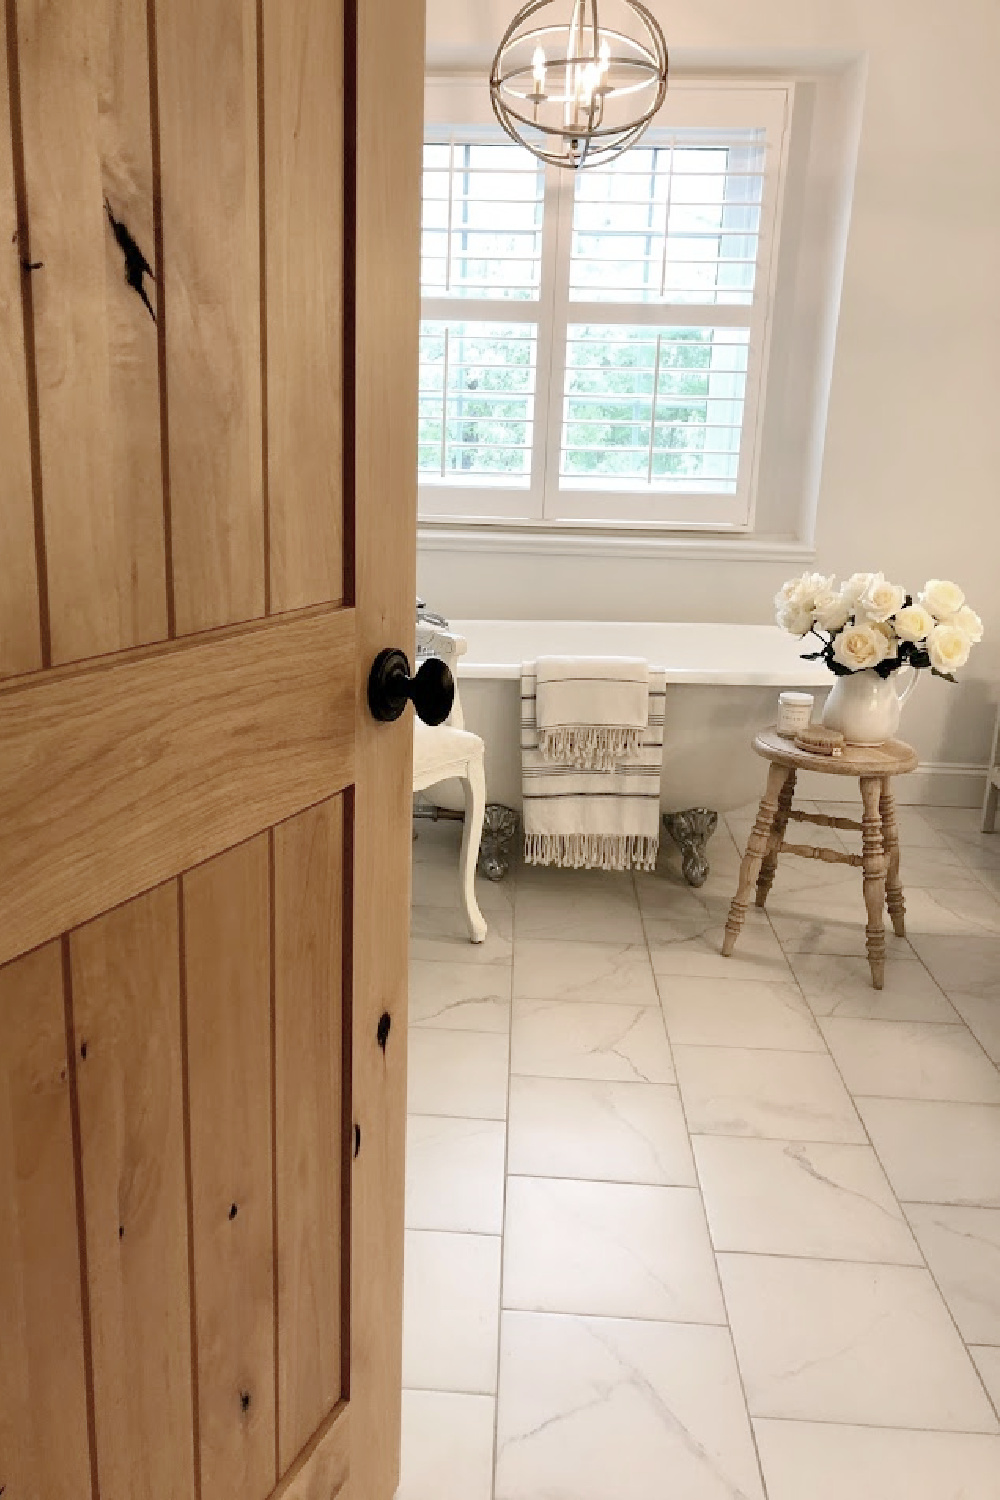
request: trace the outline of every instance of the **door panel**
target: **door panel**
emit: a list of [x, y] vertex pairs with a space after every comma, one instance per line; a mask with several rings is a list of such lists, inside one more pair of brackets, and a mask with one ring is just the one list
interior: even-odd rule
[[344, 944], [345, 888], [344, 879], [345, 823], [343, 798], [305, 812], [274, 829], [275, 1187], [278, 1278], [277, 1282], [279, 1471], [283, 1474], [344, 1393], [345, 1358], [343, 1273], [348, 1217], [343, 1193], [349, 1170], [349, 1092], [345, 1072]]
[[343, 508], [338, 502], [343, 480], [344, 258], [330, 253], [344, 244], [344, 13], [337, 0], [262, 0], [266, 231], [266, 362], [270, 612], [275, 613], [344, 598]]
[[70, 1078], [65, 1021], [61, 944], [54, 942], [0, 971], [0, 1204], [0, 1348], [0, 1481], [11, 1500], [37, 1496], [52, 1500], [75, 1500], [90, 1494], [90, 1471]]
[[274, 1222], [272, 1191], [270, 853], [266, 833], [183, 875], [183, 936], [191, 1149], [193, 1274], [195, 1285], [198, 1417], [202, 1495], [224, 1500], [265, 1500], [276, 1482]]
[[254, 0], [155, 0], [159, 136], [164, 254], [163, 272], [172, 576], [176, 631], [180, 635], [264, 616], [266, 608], [261, 390], [261, 217], [258, 112], [257, 6]]
[[0, 63], [10, 108], [0, 113], [0, 206], [19, 242], [0, 251], [0, 422], [5, 444], [0, 480], [0, 930], [0, 1179], [13, 1210], [0, 1218], [0, 1336], [18, 1357], [0, 1361], [0, 1491], [6, 1500], [331, 1500], [390, 1500], [398, 1480], [406, 999], [412, 743], [408, 724], [375, 725], [364, 691], [371, 660], [387, 644], [412, 649], [415, 551], [416, 398], [423, 7], [406, 1], [146, 0], [5, 0], [3, 19], [17, 21]]
[[72, 1027], [79, 1107], [80, 1162], [92, 1357], [92, 1382], [98, 1474], [102, 1495], [194, 1500], [191, 1324], [177, 883], [169, 882], [70, 934]]
[[57, 664], [134, 646], [166, 636], [166, 590], [160, 474], [157, 330], [145, 306], [124, 280], [124, 258], [112, 232], [107, 209], [125, 226], [150, 263], [154, 258], [151, 143], [144, 11], [131, 0], [79, 0], [71, 6], [53, 6], [40, 0], [15, 0], [25, 183], [36, 269], [31, 273], [42, 504], [44, 509], [51, 661]]
[[[37, 583], [26, 368], [21, 283], [21, 253], [14, 179], [13, 141], [0, 130], [0, 451], [7, 474], [3, 502], [0, 506], [0, 554], [3, 576], [0, 591], [0, 678], [42, 667], [42, 656]], [[0, 5], [0, 122], [11, 120], [11, 99], [6, 66], [6, 8]]]

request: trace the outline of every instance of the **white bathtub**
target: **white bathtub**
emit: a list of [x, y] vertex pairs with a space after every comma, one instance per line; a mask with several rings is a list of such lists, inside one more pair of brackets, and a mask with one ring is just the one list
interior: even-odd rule
[[521, 662], [548, 654], [597, 654], [641, 656], [666, 670], [668, 684], [661, 802], [665, 812], [705, 806], [722, 812], [759, 798], [763, 785], [763, 765], [750, 749], [754, 732], [775, 720], [778, 691], [790, 688], [815, 690], [818, 709], [832, 680], [822, 664], [801, 661], [801, 644], [774, 626], [616, 622], [456, 620], [449, 627], [466, 639], [469, 648], [457, 666], [465, 725], [484, 739], [488, 800], [520, 809], [519, 682]]

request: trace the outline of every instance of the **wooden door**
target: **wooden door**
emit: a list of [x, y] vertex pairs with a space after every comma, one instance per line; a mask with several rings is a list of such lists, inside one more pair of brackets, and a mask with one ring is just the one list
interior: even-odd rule
[[404, 0], [7, 0], [0, 7], [0, 1487], [4, 1500], [389, 1500], [397, 1484], [401, 1365], [402, 1215], [411, 740], [406, 724], [375, 725], [364, 702], [368, 665], [384, 645], [412, 646], [414, 604], [417, 273], [424, 6]]

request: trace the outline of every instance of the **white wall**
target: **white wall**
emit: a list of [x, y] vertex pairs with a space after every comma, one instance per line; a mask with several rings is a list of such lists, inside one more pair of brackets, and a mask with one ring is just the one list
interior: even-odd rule
[[[956, 577], [986, 622], [987, 635], [956, 688], [928, 677], [906, 712], [905, 729], [925, 762], [984, 763], [1000, 671], [1000, 87], [1000, 4], [993, 0], [649, 0], [665, 28], [674, 69], [693, 73], [723, 67], [827, 66], [861, 57], [867, 60], [867, 89], [844, 277], [816, 531], [816, 567], [841, 574], [873, 566], [914, 587], [930, 575]], [[692, 556], [526, 555], [510, 550], [420, 550], [419, 589], [432, 605], [453, 616], [767, 621], [775, 588], [800, 562], [712, 558], [702, 546]], [[515, 8], [515, 0], [428, 0], [428, 67], [488, 68], [495, 43]]]

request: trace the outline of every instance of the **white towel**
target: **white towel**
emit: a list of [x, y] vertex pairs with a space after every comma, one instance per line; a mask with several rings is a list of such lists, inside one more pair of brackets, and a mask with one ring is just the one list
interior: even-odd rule
[[653, 870], [659, 846], [660, 781], [662, 765], [665, 690], [665, 671], [647, 670], [647, 720], [636, 759], [619, 761], [611, 771], [586, 770], [552, 761], [540, 752], [536, 710], [538, 683], [536, 663], [522, 665], [521, 692], [521, 736], [525, 859], [527, 864], [548, 864], [575, 868], [630, 869]]
[[547, 656], [537, 660], [537, 706], [538, 748], [545, 759], [587, 770], [612, 771], [621, 760], [637, 760], [648, 720], [648, 664], [642, 659], [619, 657]]

